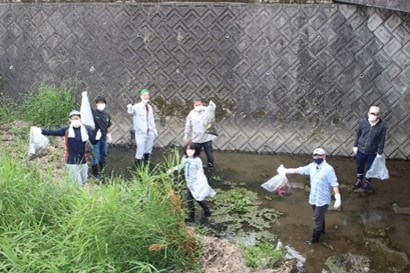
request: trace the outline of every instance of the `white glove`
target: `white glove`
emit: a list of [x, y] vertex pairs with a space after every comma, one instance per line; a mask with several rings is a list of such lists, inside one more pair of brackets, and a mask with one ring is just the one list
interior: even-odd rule
[[277, 173], [280, 175], [281, 175], [285, 176], [286, 174], [286, 170], [287, 172], [286, 167], [285, 169], [282, 163], [277, 169]]
[[190, 142], [188, 141], [190, 140], [188, 136], [189, 135], [184, 135], [183, 139], [184, 143]]
[[111, 133], [107, 133], [106, 138], [107, 143], [112, 143], [113, 139], [112, 141], [112, 137]]
[[353, 154], [356, 155], [358, 150], [358, 147], [353, 147], [352, 151], [353, 149]]
[[129, 109], [133, 107], [132, 104], [128, 104], [127, 107], [127, 109]]
[[382, 157], [382, 154], [377, 154], [376, 157], [378, 158]]
[[96, 134], [95, 138], [96, 140], [100, 140], [102, 136], [101, 130], [99, 129]]
[[156, 139], [158, 135], [157, 129], [155, 129], [153, 130], [154, 136]]
[[341, 197], [340, 193], [336, 193], [334, 197], [335, 197], [334, 207], [335, 209], [339, 209], [341, 205]]

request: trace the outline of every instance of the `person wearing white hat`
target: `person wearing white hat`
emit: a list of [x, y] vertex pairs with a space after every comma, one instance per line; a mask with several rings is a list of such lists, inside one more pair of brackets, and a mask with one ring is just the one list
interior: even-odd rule
[[305, 241], [304, 243], [310, 245], [318, 242], [322, 234], [325, 234], [325, 214], [331, 202], [332, 188], [333, 190], [335, 199], [334, 208], [337, 209], [341, 207], [341, 197], [334, 168], [326, 162], [326, 153], [324, 149], [320, 148], [316, 148], [313, 152], [313, 162], [305, 166], [297, 168], [286, 168], [282, 165], [276, 170], [280, 174], [291, 174], [310, 175], [310, 185], [311, 187], [309, 197], [309, 204], [312, 206], [313, 212], [314, 227], [312, 237], [311, 239]]
[[88, 178], [88, 171], [86, 149], [86, 142], [90, 141], [92, 145], [97, 143], [96, 137], [92, 130], [81, 123], [81, 113], [75, 110], [70, 112], [69, 117], [70, 125], [57, 129], [39, 129], [43, 135], [52, 136], [63, 136], [65, 139], [65, 161], [71, 180], [80, 186], [84, 184]]
[[358, 189], [362, 188], [366, 191], [371, 191], [371, 178], [366, 178], [363, 185], [363, 180], [365, 172], [365, 164], [369, 170], [373, 162], [376, 157], [381, 157], [383, 153], [385, 143], [386, 131], [386, 125], [381, 119], [380, 107], [375, 106], [371, 106], [369, 110], [367, 118], [362, 118], [359, 122], [356, 133], [356, 137], [354, 143], [353, 152], [356, 157], [356, 180], [353, 186], [353, 189]]

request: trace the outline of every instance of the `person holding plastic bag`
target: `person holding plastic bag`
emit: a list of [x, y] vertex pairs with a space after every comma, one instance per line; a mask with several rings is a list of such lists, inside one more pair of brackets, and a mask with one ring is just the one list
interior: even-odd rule
[[140, 167], [143, 163], [148, 164], [150, 156], [152, 152], [153, 146], [154, 141], [158, 134], [156, 128], [154, 116], [153, 108], [150, 104], [150, 99], [149, 90], [145, 89], [141, 89], [139, 93], [141, 101], [133, 105], [128, 103], [127, 108], [127, 112], [133, 115], [133, 126], [135, 133], [136, 146], [135, 163], [136, 167]]
[[368, 117], [360, 120], [357, 128], [356, 137], [354, 143], [353, 152], [356, 156], [356, 180], [353, 186], [353, 189], [358, 189], [362, 188], [366, 191], [371, 191], [371, 177], [366, 177], [364, 184], [363, 183], [363, 179], [365, 175], [365, 165], [367, 165], [367, 171], [371, 168], [376, 157], [381, 158], [384, 150], [386, 131], [386, 127], [381, 118], [380, 108], [376, 106], [371, 106], [368, 112]]
[[333, 167], [326, 162], [326, 152], [321, 148], [316, 148], [313, 152], [313, 162], [303, 167], [295, 168], [286, 168], [282, 165], [276, 170], [280, 174], [293, 174], [310, 175], [310, 184], [311, 188], [309, 196], [309, 203], [312, 207], [313, 211], [314, 228], [311, 240], [306, 240], [304, 243], [310, 245], [318, 242], [322, 234], [325, 234], [325, 214], [331, 202], [331, 193], [332, 187], [335, 194], [335, 199], [334, 208], [338, 209], [341, 205], [341, 197], [335, 172]]
[[192, 141], [197, 150], [199, 156], [203, 147], [207, 158], [207, 168], [209, 171], [213, 170], [214, 165], [214, 161], [212, 149], [212, 142], [216, 137], [216, 133], [212, 134], [207, 131], [208, 127], [215, 117], [215, 112], [216, 106], [211, 100], [208, 106], [204, 106], [202, 100], [198, 98], [193, 100], [193, 105], [194, 109], [190, 111], [186, 119], [185, 129], [184, 134], [184, 142]]
[[97, 96], [95, 100], [95, 109], [92, 109], [92, 113], [95, 125], [94, 133], [98, 134], [99, 138], [97, 143], [93, 145], [92, 150], [92, 156], [91, 166], [92, 174], [96, 179], [100, 179], [100, 174], [104, 169], [106, 165], [106, 161], [107, 157], [108, 147], [107, 143], [111, 143], [112, 139], [110, 132], [112, 124], [110, 114], [106, 110], [106, 98], [102, 96]]
[[190, 142], [184, 146], [183, 151], [184, 156], [181, 161], [181, 164], [171, 169], [169, 172], [179, 170], [183, 168], [188, 190], [187, 195], [187, 202], [189, 214], [189, 221], [195, 222], [195, 212], [194, 199], [201, 206], [204, 211], [205, 218], [211, 216], [211, 212], [205, 200], [208, 197], [214, 197], [216, 193], [209, 185], [206, 177], [203, 170], [202, 162], [198, 155], [198, 152], [195, 147], [194, 143]]
[[75, 110], [69, 113], [69, 125], [58, 129], [42, 129], [37, 127], [34, 129], [44, 135], [51, 136], [61, 136], [65, 138], [65, 161], [71, 180], [81, 186], [85, 183], [88, 178], [88, 171], [86, 149], [86, 142], [89, 141], [94, 145], [97, 141], [92, 129], [86, 126], [81, 123], [81, 113]]

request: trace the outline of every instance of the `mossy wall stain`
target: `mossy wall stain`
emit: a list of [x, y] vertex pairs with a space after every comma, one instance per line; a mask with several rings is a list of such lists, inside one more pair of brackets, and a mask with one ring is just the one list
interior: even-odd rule
[[[175, 98], [167, 99], [162, 96], [158, 96], [154, 98], [153, 97], [152, 102], [155, 106], [157, 110], [157, 115], [159, 118], [161, 124], [164, 124], [169, 118], [174, 117], [185, 120], [189, 113], [193, 108], [193, 103], [192, 99], [187, 99], [183, 100]], [[225, 100], [217, 98], [203, 98], [204, 105], [208, 105], [209, 101], [212, 100], [216, 105], [216, 109], [215, 118], [216, 122], [220, 122], [223, 119], [230, 116], [234, 112], [235, 108], [235, 103], [231, 100]]]

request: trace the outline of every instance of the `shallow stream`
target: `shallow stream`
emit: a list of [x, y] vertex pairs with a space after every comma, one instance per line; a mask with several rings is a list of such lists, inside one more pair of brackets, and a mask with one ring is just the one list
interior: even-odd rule
[[[410, 215], [400, 215], [393, 213], [392, 204], [396, 203], [401, 207], [410, 207], [410, 161], [387, 160], [387, 165], [391, 178], [387, 181], [374, 180], [372, 184], [374, 189], [373, 193], [352, 192], [351, 186], [355, 178], [355, 158], [344, 158], [328, 157], [326, 161], [334, 167], [340, 184], [342, 199], [342, 209], [338, 211], [328, 211], [326, 215], [326, 233], [321, 239], [321, 243], [313, 246], [304, 246], [303, 241], [310, 238], [313, 225], [311, 207], [307, 204], [308, 194], [303, 188], [293, 188], [290, 195], [281, 197], [266, 191], [260, 185], [274, 175], [278, 166], [283, 163], [285, 167], [297, 167], [309, 164], [311, 156], [277, 155], [265, 155], [245, 153], [223, 152], [214, 152], [215, 160], [215, 170], [211, 176], [219, 178], [211, 182], [214, 188], [223, 190], [229, 187], [242, 187], [258, 193], [261, 198], [261, 207], [271, 207], [285, 214], [279, 218], [279, 223], [272, 223], [270, 229], [273, 234], [277, 234], [284, 246], [288, 246], [306, 259], [301, 272], [330, 272], [325, 263], [327, 258], [336, 254], [351, 253], [357, 255], [363, 255], [370, 258], [371, 264], [369, 272], [401, 272], [388, 269], [398, 262], [394, 255], [389, 256], [384, 253], [378, 254], [369, 244], [366, 238], [375, 238], [385, 242], [388, 247], [394, 251], [404, 252], [408, 257], [410, 253]], [[128, 175], [128, 169], [133, 165], [135, 148], [111, 147], [109, 153], [108, 171]], [[296, 175], [288, 175], [288, 179], [292, 184], [301, 186], [310, 184], [308, 177]], [[163, 153], [162, 149], [156, 149], [153, 153], [152, 164], [163, 161]], [[208, 222], [212, 223], [212, 215]]]

